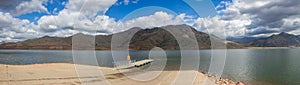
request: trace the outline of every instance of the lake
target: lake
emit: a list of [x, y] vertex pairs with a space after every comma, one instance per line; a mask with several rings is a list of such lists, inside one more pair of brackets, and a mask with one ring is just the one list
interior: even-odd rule
[[[222, 77], [245, 82], [248, 84], [261, 84], [284, 85], [296, 85], [300, 84], [300, 53], [300, 49], [229, 49], [227, 51], [226, 62], [224, 70]], [[0, 64], [22, 65], [29, 64], [52, 63], [73, 63], [72, 51], [68, 50], [0, 50]], [[178, 70], [180, 65], [181, 58], [192, 58], [185, 56], [180, 56], [180, 50], [166, 50], [167, 60], [167, 64], [165, 70]], [[208, 71], [211, 60], [211, 50], [184, 50], [193, 53], [199, 52], [201, 57], [200, 58], [200, 62], [199, 71], [206, 72]], [[113, 65], [113, 60], [112, 56], [111, 51], [96, 51], [95, 53], [97, 57], [98, 64], [101, 66], [112, 67]], [[134, 50], [130, 51], [131, 60], [140, 60], [148, 58], [150, 51], [141, 51]], [[127, 51], [119, 51], [121, 54]], [[198, 56], [191, 56], [194, 57], [200, 57]], [[224, 51], [223, 49], [219, 51]]]

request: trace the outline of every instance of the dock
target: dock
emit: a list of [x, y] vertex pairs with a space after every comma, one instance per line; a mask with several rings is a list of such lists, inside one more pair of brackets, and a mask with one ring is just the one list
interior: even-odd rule
[[144, 60], [143, 60], [131, 63], [129, 65], [121, 66], [117, 66], [116, 69], [128, 69], [132, 68], [139, 67], [146, 65], [154, 61], [151, 59], [146, 59]]

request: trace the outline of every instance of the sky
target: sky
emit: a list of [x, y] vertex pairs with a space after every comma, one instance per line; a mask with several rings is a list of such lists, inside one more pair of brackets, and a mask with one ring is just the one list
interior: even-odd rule
[[133, 27], [149, 28], [170, 25], [187, 24], [194, 27], [196, 30], [216, 35], [222, 38], [234, 39], [238, 39], [246, 37], [264, 37], [283, 32], [299, 35], [300, 33], [300, 8], [300, 2], [297, 0], [221, 0], [69, 0], [0, 0], [0, 42], [13, 42], [45, 36], [67, 37], [77, 33], [81, 33], [95, 35], [104, 35], [121, 32], [129, 29]]

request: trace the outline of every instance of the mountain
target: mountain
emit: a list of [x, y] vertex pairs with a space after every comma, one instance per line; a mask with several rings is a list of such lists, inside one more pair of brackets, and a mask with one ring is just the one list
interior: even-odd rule
[[71, 45], [72, 41], [72, 38], [70, 37], [63, 38], [59, 37], [54, 37], [44, 36], [44, 37], [33, 39], [31, 39], [20, 42], [13, 43], [13, 42], [1, 44], [0, 47], [0, 48], [5, 49], [71, 49], [72, 43]]
[[281, 33], [277, 35], [273, 35], [269, 37], [265, 38], [257, 39], [248, 43], [248, 44], [252, 46], [265, 47], [295, 47], [293, 46], [297, 47], [300, 46], [300, 36], [295, 35], [286, 33], [284, 32]]
[[[119, 49], [127, 49], [128, 46], [130, 50], [131, 49], [140, 50], [149, 50], [155, 47], [159, 47], [163, 49], [175, 50], [182, 49], [196, 49], [197, 43], [200, 49], [210, 49], [212, 44], [217, 48], [225, 48], [224, 45], [227, 45], [227, 48], [243, 48], [244, 45], [230, 41], [223, 40], [213, 35], [210, 35], [196, 30], [192, 27], [187, 25], [170, 25], [161, 27], [156, 27], [149, 29], [142, 29], [138, 27], [135, 27], [123, 32], [118, 33], [110, 35], [96, 35], [96, 36], [81, 34], [81, 33], [68, 37], [53, 37], [45, 36], [40, 38], [32, 39], [14, 43], [5, 43], [0, 45], [0, 49], [73, 49], [88, 49], [107, 50], [111, 49], [111, 43], [118, 43], [121, 44], [115, 48]], [[125, 39], [125, 41], [117, 41], [121, 39]], [[112, 38], [113, 38], [117, 40], [112, 42]], [[133, 35], [130, 35], [135, 32], [137, 32]]]

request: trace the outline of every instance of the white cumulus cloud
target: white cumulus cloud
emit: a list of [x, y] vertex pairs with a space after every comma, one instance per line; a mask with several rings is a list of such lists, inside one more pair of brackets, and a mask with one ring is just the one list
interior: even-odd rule
[[35, 12], [47, 12], [48, 14], [48, 11], [46, 7], [42, 5], [44, 4], [42, 3], [44, 3], [48, 0], [32, 0], [30, 1], [26, 1], [21, 3], [17, 6], [16, 7], [14, 13], [14, 15], [18, 16], [24, 14]]
[[21, 20], [13, 17], [10, 13], [6, 13], [0, 12], [0, 33], [1, 33], [0, 37], [0, 41], [9, 41], [22, 40], [31, 38], [35, 38], [36, 31], [33, 29], [36, 28], [36, 25], [27, 20]]

